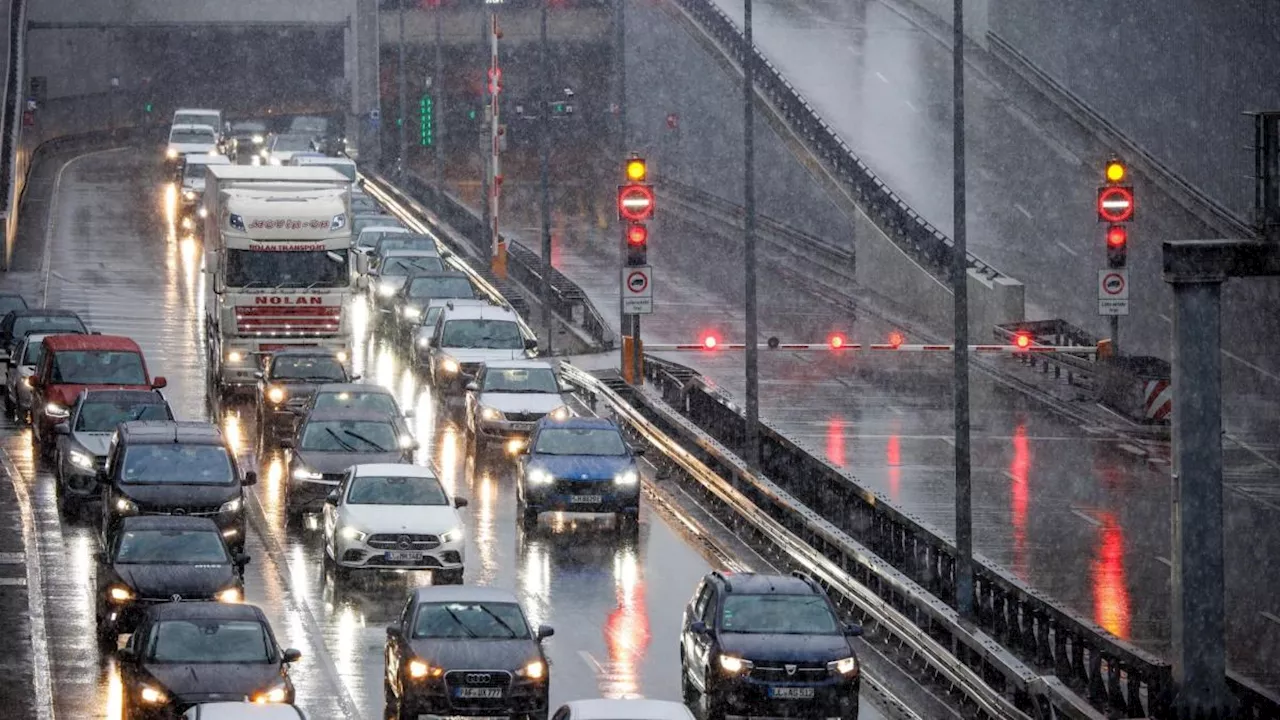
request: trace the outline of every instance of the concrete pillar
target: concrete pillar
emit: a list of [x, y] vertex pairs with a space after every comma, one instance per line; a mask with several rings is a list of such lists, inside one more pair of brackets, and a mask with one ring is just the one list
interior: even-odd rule
[[379, 124], [386, 121], [381, 116], [379, 93], [380, 70], [379, 65], [380, 48], [378, 0], [355, 0], [355, 10], [349, 30], [353, 35], [353, 72], [354, 82], [351, 89], [352, 109], [355, 121], [349, 129], [349, 136], [355, 136], [361, 160], [375, 163], [380, 160], [380, 145], [378, 138]]

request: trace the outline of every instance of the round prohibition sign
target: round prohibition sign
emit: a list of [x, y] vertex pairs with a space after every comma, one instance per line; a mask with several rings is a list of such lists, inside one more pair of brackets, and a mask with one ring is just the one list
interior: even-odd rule
[[1102, 284], [1104, 292], [1110, 295], [1119, 295], [1125, 288], [1125, 280], [1122, 274], [1116, 273], [1110, 273], [1105, 275]]
[[633, 271], [627, 275], [626, 282], [627, 287], [630, 292], [637, 294], [643, 293], [648, 288], [649, 280], [646, 272], [640, 271]]

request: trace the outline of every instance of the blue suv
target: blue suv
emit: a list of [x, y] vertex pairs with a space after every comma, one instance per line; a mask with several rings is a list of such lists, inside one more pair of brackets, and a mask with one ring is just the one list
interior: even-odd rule
[[705, 700], [706, 720], [722, 720], [728, 715], [754, 715], [854, 720], [858, 717], [861, 669], [852, 641], [863, 633], [860, 626], [844, 623], [821, 586], [803, 574], [781, 575], [737, 574], [714, 571], [705, 576], [684, 611], [680, 647], [682, 687], [686, 702], [691, 702], [700, 692]]
[[598, 513], [613, 512], [623, 521], [638, 518], [640, 477], [636, 459], [643, 451], [629, 446], [617, 425], [608, 419], [576, 417], [558, 421], [547, 416], [535, 426], [524, 454], [520, 456], [517, 490], [521, 519], [525, 527], [535, 526], [539, 513], [554, 510]]

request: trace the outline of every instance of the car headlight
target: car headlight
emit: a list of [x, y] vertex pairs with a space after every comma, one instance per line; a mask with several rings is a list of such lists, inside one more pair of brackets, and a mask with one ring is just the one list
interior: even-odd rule
[[59, 403], [49, 402], [46, 406], [45, 411], [48, 416], [55, 418], [65, 418], [69, 416], [69, 412], [67, 408]]
[[546, 676], [546, 666], [544, 662], [540, 660], [536, 660], [530, 662], [515, 673], [519, 676], [531, 679], [540, 679]]
[[173, 148], [168, 148], [166, 151], [166, 157], [169, 159], [176, 159], [178, 156], [178, 151]]
[[333, 216], [330, 223], [330, 231], [336, 231], [346, 227], [347, 222], [346, 213], [341, 213]]
[[411, 320], [415, 320], [420, 318], [422, 314], [421, 310], [418, 308], [412, 305], [403, 307], [402, 313], [405, 318]]
[[190, 200], [194, 199], [196, 197], [196, 193], [191, 190], [185, 190], [183, 193], [184, 198]]
[[547, 413], [551, 419], [557, 421], [562, 421], [568, 419], [571, 415], [570, 409], [566, 406], [560, 406]]
[[280, 166], [282, 163], [281, 159], [276, 157], [269, 157], [269, 164], [275, 166]]
[[480, 411], [481, 419], [487, 421], [497, 421], [502, 420], [504, 416], [502, 412], [492, 407], [482, 407]]
[[231, 587], [220, 591], [215, 594], [215, 598], [218, 602], [227, 603], [239, 603], [243, 601], [243, 596], [241, 590], [235, 587]]
[[243, 504], [241, 498], [234, 498], [220, 505], [219, 512], [225, 514], [233, 514], [239, 512], [241, 509]]
[[299, 466], [294, 470], [293, 475], [294, 479], [304, 481], [318, 481], [323, 479], [323, 474], [318, 472], [313, 471], [303, 466]]
[[131, 601], [134, 597], [134, 593], [128, 588], [122, 585], [113, 585], [108, 591], [108, 596], [112, 602], [122, 603]]
[[252, 702], [258, 704], [282, 703], [286, 701], [287, 693], [286, 685], [282, 682], [262, 691], [257, 693], [252, 696]]
[[856, 674], [860, 668], [856, 657], [851, 656], [827, 664], [828, 671], [832, 674], [847, 675]]
[[439, 537], [441, 543], [450, 543], [458, 541], [463, 538], [463, 529], [460, 527], [455, 527], [441, 534]]
[[198, 209], [197, 213], [199, 217], [203, 218], [207, 217], [208, 211], [206, 207], [202, 205]]
[[451, 358], [444, 358], [441, 363], [441, 368], [445, 373], [452, 374], [459, 372], [460, 366], [458, 362]]
[[252, 142], [255, 144], [262, 144], [265, 140], [264, 136], [260, 135], [252, 135]]
[[231, 350], [226, 355], [227, 362], [232, 363], [239, 363], [244, 360], [244, 356], [242, 352], [237, 350]]
[[408, 671], [411, 678], [420, 679], [428, 676], [431, 672], [431, 666], [425, 662], [415, 659], [408, 662]]
[[542, 485], [551, 484], [555, 479], [553, 475], [546, 471], [541, 469], [536, 468], [529, 471], [527, 477], [529, 483], [535, 485]]
[[750, 670], [754, 666], [751, 662], [734, 656], [726, 655], [721, 655], [719, 659], [720, 665], [722, 669], [731, 674], [735, 674]]
[[34, 381], [33, 376], [30, 375], [22, 378], [22, 383], [28, 388], [33, 388]]
[[115, 508], [117, 512], [123, 515], [133, 514], [137, 512], [137, 506], [135, 502], [127, 498], [121, 497], [115, 501]]
[[269, 401], [276, 404], [280, 404], [287, 398], [287, 392], [283, 387], [277, 386], [272, 386], [267, 389], [266, 396]]
[[614, 480], [615, 484], [627, 486], [634, 485], [638, 482], [638, 474], [635, 469], [630, 469], [622, 473], [615, 475]]
[[388, 282], [381, 282], [378, 287], [378, 294], [382, 297], [390, 297], [394, 295], [398, 289], [395, 284]]
[[85, 453], [77, 450], [72, 450], [69, 454], [69, 459], [72, 465], [87, 470], [94, 470], [96, 462], [94, 456]]
[[346, 363], [348, 359], [348, 354], [344, 351], [338, 351], [335, 355], [335, 359], [340, 363]]
[[351, 541], [360, 542], [364, 542], [369, 535], [351, 526], [343, 526], [340, 533], [343, 538]]
[[168, 702], [168, 698], [166, 693], [156, 687], [143, 685], [139, 696], [144, 703], [153, 704], [163, 704]]

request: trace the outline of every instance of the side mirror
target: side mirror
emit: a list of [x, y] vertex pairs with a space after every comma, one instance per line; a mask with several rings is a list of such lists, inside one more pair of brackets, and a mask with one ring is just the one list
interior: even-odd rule
[[386, 635], [388, 639], [394, 640], [400, 638], [400, 627], [393, 625], [386, 627]]
[[477, 382], [472, 381], [466, 384], [465, 389], [470, 392], [476, 392], [480, 391], [480, 387]]
[[71, 434], [70, 424], [66, 422], [61, 422], [54, 425], [54, 434], [66, 436]]
[[238, 566], [243, 567], [249, 564], [251, 560], [251, 556], [241, 553], [235, 556], [234, 563]]
[[153, 379], [152, 386], [153, 389], [161, 389], [167, 387], [167, 379], [163, 376], [158, 376]]
[[631, 452], [633, 456], [642, 456], [646, 454], [646, 448], [641, 446], [637, 447], [632, 447]]
[[851, 637], [861, 637], [864, 633], [863, 628], [859, 625], [851, 623], [845, 624], [844, 635]]
[[362, 375], [354, 375], [350, 377], [350, 382], [355, 382], [361, 379]]
[[279, 440], [278, 445], [283, 449], [292, 449], [295, 447], [295, 443], [293, 439], [289, 438]]
[[136, 659], [136, 655], [134, 651], [131, 647], [126, 646], [117, 650], [117, 656], [120, 661], [127, 662], [132, 662]]
[[537, 350], [539, 346], [539, 341], [535, 338], [527, 338], [524, 342], [524, 346], [526, 350]]
[[700, 635], [705, 635], [708, 633], [708, 629], [704, 621], [696, 620], [690, 624], [690, 631], [695, 634]]
[[559, 389], [561, 393], [571, 393], [575, 392], [576, 388], [571, 384], [563, 382], [559, 384]]
[[325, 504], [335, 505], [339, 502], [340, 498], [340, 491], [336, 489], [329, 492], [325, 499]]
[[255, 371], [254, 373], [254, 377], [259, 380], [260, 380], [264, 379], [265, 375], [262, 371]]
[[470, 504], [466, 498], [458, 497], [454, 497], [454, 504], [455, 508], [459, 509], [467, 507]]
[[283, 650], [282, 661], [285, 663], [293, 663], [299, 661], [302, 656], [301, 652], [296, 649], [291, 648]]
[[543, 624], [538, 626], [536, 634], [536, 639], [540, 641], [555, 634], [554, 628], [548, 625]]
[[245, 471], [241, 484], [243, 486], [249, 486], [256, 485], [258, 481], [258, 475], [256, 471], [251, 470], [246, 472]]

